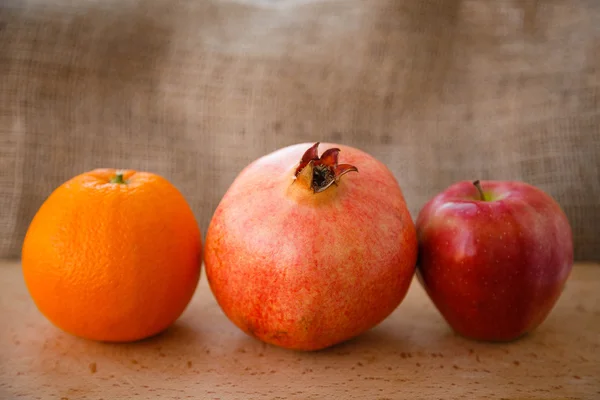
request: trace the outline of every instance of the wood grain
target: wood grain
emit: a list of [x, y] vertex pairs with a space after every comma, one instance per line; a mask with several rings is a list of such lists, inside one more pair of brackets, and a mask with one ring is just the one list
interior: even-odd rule
[[407, 298], [391, 316], [376, 328], [351, 341], [320, 352], [308, 353], [288, 351], [263, 344], [245, 335], [232, 325], [221, 312], [211, 294], [204, 276], [192, 302], [182, 317], [166, 332], [149, 340], [123, 345], [96, 343], [73, 337], [52, 326], [37, 310], [26, 290], [18, 262], [0, 262], [0, 311], [2, 318], [0, 333], [0, 399], [55, 399], [236, 399], [464, 399], [589, 399], [600, 398], [600, 267], [590, 264], [577, 265], [558, 304], [545, 322], [536, 332], [510, 344], [491, 344], [469, 341], [452, 333], [429, 301], [418, 282], [414, 281]]

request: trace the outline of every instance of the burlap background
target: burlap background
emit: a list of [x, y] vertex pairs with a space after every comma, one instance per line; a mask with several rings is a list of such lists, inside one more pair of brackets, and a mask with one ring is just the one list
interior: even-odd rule
[[127, 167], [158, 172], [175, 183], [189, 200], [204, 231], [218, 201], [241, 168], [254, 159], [277, 148], [301, 141], [334, 141], [360, 147], [384, 161], [398, 177], [414, 216], [429, 197], [458, 179], [520, 179], [539, 186], [559, 200], [573, 224], [577, 258], [600, 260], [600, 1], [404, 0], [153, 0], [141, 1], [109, 0], [1, 0], [0, 9], [0, 257], [18, 257], [23, 236], [34, 213], [52, 189], [75, 174], [97, 167]]

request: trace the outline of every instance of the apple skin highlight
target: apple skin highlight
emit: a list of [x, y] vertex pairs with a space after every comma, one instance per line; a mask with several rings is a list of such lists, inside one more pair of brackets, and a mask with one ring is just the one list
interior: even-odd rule
[[485, 195], [484, 200], [474, 182], [462, 181], [451, 186], [430, 200], [421, 210], [416, 221], [419, 249], [417, 277], [432, 301], [452, 329], [464, 337], [486, 341], [512, 341], [537, 328], [546, 318], [559, 298], [573, 266], [573, 248], [572, 231], [566, 215], [554, 199], [538, 188], [519, 181], [480, 181], [479, 185]]

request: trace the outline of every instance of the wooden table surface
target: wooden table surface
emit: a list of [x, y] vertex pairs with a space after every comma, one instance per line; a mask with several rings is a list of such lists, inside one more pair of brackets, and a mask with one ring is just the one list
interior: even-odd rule
[[415, 280], [406, 299], [390, 317], [376, 328], [351, 341], [320, 352], [307, 353], [291, 351], [266, 345], [243, 334], [222, 314], [210, 292], [204, 275], [191, 304], [179, 320], [166, 332], [156, 337], [133, 344], [103, 344], [76, 338], [54, 328], [36, 309], [25, 288], [19, 264], [15, 262], [0, 262], [0, 399], [196, 399], [485, 399], [600, 399], [600, 265], [580, 264], [575, 267], [563, 295], [546, 321], [532, 334], [510, 344], [490, 344], [466, 340], [451, 332]]

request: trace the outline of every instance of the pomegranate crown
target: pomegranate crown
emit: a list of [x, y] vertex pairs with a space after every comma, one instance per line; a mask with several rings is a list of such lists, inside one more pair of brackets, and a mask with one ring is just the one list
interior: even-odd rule
[[334, 184], [337, 184], [342, 176], [350, 171], [359, 172], [355, 166], [348, 164], [338, 164], [338, 158], [340, 149], [336, 148], [327, 149], [319, 158], [318, 153], [318, 147], [321, 142], [317, 142], [305, 152], [295, 172], [296, 179], [305, 179], [309, 184], [314, 193], [322, 192]]

